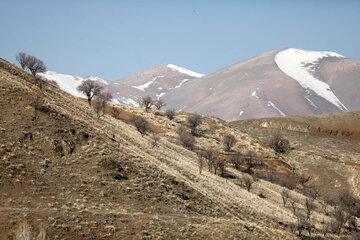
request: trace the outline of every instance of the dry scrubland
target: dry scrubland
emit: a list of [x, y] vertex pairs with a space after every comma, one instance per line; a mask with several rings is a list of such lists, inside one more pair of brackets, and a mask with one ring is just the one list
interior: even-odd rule
[[[263, 143], [268, 133], [253, 127], [234, 127], [220, 119], [203, 117], [195, 138], [196, 146], [217, 151], [216, 155], [227, 161], [226, 176], [209, 172], [206, 165], [200, 175], [197, 154], [183, 147], [176, 130], [185, 123], [188, 113], [177, 113], [173, 121], [163, 116], [164, 110], [153, 110], [146, 112], [140, 108], [125, 106], [116, 106], [121, 109], [120, 120], [107, 115], [99, 119], [86, 101], [73, 97], [45, 82], [40, 89], [31, 75], [0, 58], [0, 134], [0, 239], [295, 239], [300, 238], [289, 226], [297, 221], [289, 202], [284, 208], [282, 197], [283, 187], [261, 180], [254, 182], [249, 192], [244, 186], [244, 173], [235, 169], [230, 160], [235, 151], [245, 153], [252, 151], [264, 162], [256, 171], [280, 172], [291, 176], [295, 166], [297, 171], [314, 174], [311, 180], [316, 184], [322, 177], [316, 162], [322, 163], [321, 167], [339, 175], [354, 190], [359, 187], [357, 176], [359, 168], [329, 160], [321, 160], [330, 149], [316, 144], [325, 142], [314, 138], [314, 144], [295, 140], [289, 135], [290, 143], [296, 147], [288, 154], [279, 155]], [[302, 239], [339, 239], [338, 235], [331, 234], [324, 238], [321, 231], [330, 218], [325, 213], [332, 210], [331, 206], [323, 207], [321, 200], [315, 200], [316, 209], [311, 215], [311, 222], [316, 226], [311, 235], [304, 231]], [[346, 154], [355, 164], [360, 154], [355, 153], [359, 146], [358, 142], [326, 138], [327, 143], [341, 144], [336, 153], [340, 162]], [[153, 146], [153, 133], [140, 134], [131, 123], [133, 114], [145, 117], [159, 138], [157, 146]], [[301, 192], [303, 188], [299, 185], [297, 191], [290, 191], [291, 199], [296, 201], [295, 207], [297, 212], [304, 212], [306, 198]], [[225, 152], [221, 139], [227, 134], [233, 134], [237, 140], [232, 152]], [[340, 235], [349, 236], [350, 232], [343, 230]], [[354, 177], [350, 182], [349, 173]], [[326, 155], [329, 159], [335, 157]]]

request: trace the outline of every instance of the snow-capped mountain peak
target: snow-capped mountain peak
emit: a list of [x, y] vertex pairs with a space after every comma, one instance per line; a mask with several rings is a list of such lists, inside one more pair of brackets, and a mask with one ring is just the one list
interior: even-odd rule
[[299, 49], [293, 48], [289, 48], [279, 52], [275, 57], [275, 61], [280, 70], [290, 77], [295, 80], [305, 89], [310, 89], [318, 95], [344, 111], [348, 109], [344, 106], [331, 89], [331, 87], [325, 82], [319, 79], [315, 74], [316, 69], [321, 59], [331, 57], [344, 58], [344, 56], [333, 52], [317, 51], [310, 51]]

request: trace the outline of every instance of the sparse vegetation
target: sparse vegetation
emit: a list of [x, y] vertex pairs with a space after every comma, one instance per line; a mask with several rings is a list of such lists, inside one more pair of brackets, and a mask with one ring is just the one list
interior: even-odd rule
[[229, 134], [226, 134], [223, 139], [223, 143], [225, 148], [225, 151], [231, 151], [231, 148], [235, 145], [236, 141], [236, 139], [233, 135]]

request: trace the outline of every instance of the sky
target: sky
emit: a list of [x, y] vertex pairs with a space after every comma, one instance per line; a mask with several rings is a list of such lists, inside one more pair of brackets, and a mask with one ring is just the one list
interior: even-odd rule
[[171, 63], [200, 73], [207, 74], [226, 66], [271, 50], [287, 47], [294, 47], [309, 50], [323, 50], [336, 52], [347, 57], [360, 58], [360, 1], [304, 0], [299, 1], [287, 0], [256, 0], [252, 1], [230, 0], [169, 0], [165, 1], [155, 0], [130, 0], [126, 1], [106, 0], [99, 1], [85, 0], [22, 0], [0, 0], [0, 57], [14, 63], [16, 53], [22, 51], [35, 56], [44, 61], [49, 69], [60, 73], [84, 76], [97, 76], [110, 80], [116, 80], [149, 67], [165, 63]]

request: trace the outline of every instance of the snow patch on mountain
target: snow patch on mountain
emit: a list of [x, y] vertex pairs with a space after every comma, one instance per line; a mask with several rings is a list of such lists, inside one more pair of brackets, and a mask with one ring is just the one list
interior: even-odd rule
[[302, 87], [306, 89], [310, 89], [323, 98], [331, 103], [336, 106], [343, 111], [347, 111], [348, 110], [335, 95], [328, 84], [318, 79], [314, 75], [315, 69], [317, 65], [322, 58], [331, 57], [336, 57], [341, 58], [345, 56], [332, 52], [308, 51], [300, 49], [290, 48], [279, 52], [275, 57], [275, 61], [280, 70], [298, 82]]
[[119, 104], [124, 104], [132, 106], [138, 106], [136, 107], [140, 106], [135, 100], [131, 98], [127, 98], [122, 96], [118, 96], [117, 100]]
[[180, 72], [193, 77], [198, 77], [196, 78], [200, 77], [205, 76], [204, 74], [197, 73], [187, 69], [171, 64], [167, 64], [167, 68], [170, 68], [171, 70]]
[[257, 99], [261, 98], [257, 95], [257, 91], [256, 90], [252, 92], [251, 96], [256, 98]]
[[146, 87], [147, 88], [159, 78], [161, 77], [165, 77], [163, 76], [157, 76], [155, 77], [151, 80], [152, 81], [147, 82], [144, 84], [136, 86], [131, 86], [134, 88], [136, 88], [142, 91], [145, 91]]
[[272, 107], [277, 110], [280, 114], [280, 115], [285, 116], [286, 116], [273, 102], [269, 101], [267, 102], [267, 106]]
[[185, 79], [183, 80], [176, 86], [173, 88], [177, 88], [181, 87], [184, 83], [188, 81], [190, 79]]
[[157, 100], [158, 100], [167, 93], [161, 92], [163, 93], [157, 94], [156, 95]]
[[38, 73], [38, 75], [43, 77], [47, 79], [48, 80], [52, 80], [56, 82], [62, 90], [72, 95], [79, 97], [86, 97], [85, 95], [77, 90], [77, 88], [83, 81], [88, 80], [93, 80], [101, 83], [105, 85], [106, 85], [110, 84], [105, 80], [101, 78], [97, 77], [90, 76], [86, 77], [82, 77], [64, 74], [62, 74], [52, 71], [47, 71], [43, 73]]

